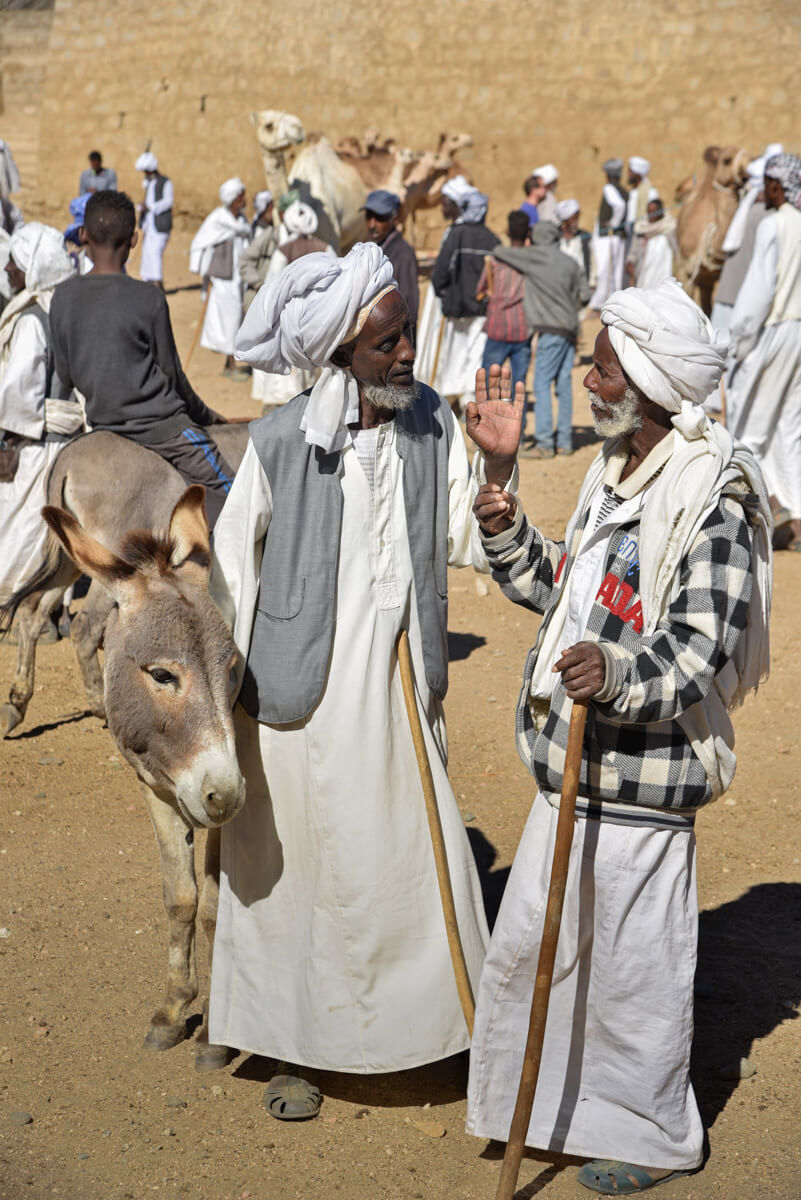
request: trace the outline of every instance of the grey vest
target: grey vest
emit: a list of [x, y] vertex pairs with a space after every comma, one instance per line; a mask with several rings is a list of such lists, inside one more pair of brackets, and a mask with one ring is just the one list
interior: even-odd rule
[[[273, 510], [265, 540], [257, 605], [240, 700], [246, 712], [264, 723], [281, 724], [305, 719], [315, 706], [324, 690], [336, 624], [337, 580], [343, 504], [341, 451], [328, 454], [306, 444], [299, 427], [308, 399], [308, 391], [250, 426], [251, 438], [272, 490]], [[404, 502], [427, 681], [437, 699], [445, 696], [448, 672], [447, 625], [448, 461], [454, 428], [438, 395], [425, 385], [412, 411], [396, 413], [396, 446], [403, 465]]]

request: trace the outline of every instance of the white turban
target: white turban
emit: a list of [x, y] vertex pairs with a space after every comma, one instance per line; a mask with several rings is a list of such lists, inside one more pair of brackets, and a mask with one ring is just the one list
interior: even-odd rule
[[673, 424], [686, 436], [692, 436], [691, 429], [704, 415], [701, 409], [690, 411], [691, 407], [700, 405], [718, 386], [726, 361], [729, 338], [728, 330], [714, 330], [708, 319], [673, 278], [650, 289], [630, 288], [613, 293], [602, 308], [601, 321], [609, 330], [611, 343], [625, 373], [647, 398], [674, 414]]
[[232, 177], [227, 180], [220, 186], [218, 194], [220, 200], [223, 205], [228, 206], [240, 195], [247, 190], [244, 183], [239, 177]]
[[158, 160], [152, 152], [148, 151], [140, 155], [135, 162], [135, 169], [142, 172], [155, 171], [158, 169]]
[[263, 285], [247, 312], [235, 340], [235, 357], [267, 372], [288, 375], [292, 366], [307, 370], [323, 367], [311, 394], [301, 425], [307, 444], [320, 446], [326, 454], [344, 446], [347, 425], [358, 420], [359, 398], [357, 382], [350, 371], [332, 366], [329, 361], [336, 348], [357, 336], [374, 305], [395, 286], [392, 265], [375, 243], [357, 243], [344, 258], [338, 259], [323, 253], [312, 253], [295, 260]]
[[643, 178], [649, 175], [651, 165], [648, 160], [640, 156], [635, 155], [628, 158], [628, 165], [631, 172], [638, 175]]
[[558, 171], [555, 165], [551, 163], [548, 163], [536, 168], [532, 171], [532, 175], [538, 177], [548, 187], [558, 179]]
[[477, 188], [471, 187], [470, 191], [464, 196], [462, 203], [462, 217], [464, 221], [475, 223], [483, 221], [488, 209], [489, 198]]
[[445, 196], [450, 199], [462, 210], [465, 200], [474, 189], [465, 176], [461, 174], [447, 180], [442, 186], [441, 193]]
[[273, 196], [271, 190], [265, 189], [256, 193], [253, 200], [254, 206], [254, 215], [257, 218], [266, 211], [269, 206], [273, 201]]
[[569, 219], [580, 211], [580, 205], [576, 198], [570, 198], [556, 203], [555, 215], [558, 221], [562, 222]]
[[784, 153], [783, 143], [771, 143], [766, 148], [762, 156], [762, 158], [766, 161], [770, 158]]
[[295, 201], [286, 208], [282, 215], [282, 223], [291, 237], [304, 236], [310, 237], [318, 230], [318, 218], [314, 209], [309, 205], [301, 201]]
[[26, 281], [25, 290], [35, 295], [53, 289], [74, 273], [74, 264], [65, 249], [61, 232], [53, 227], [37, 222], [31, 222], [15, 232], [11, 238], [9, 248], [10, 254], [17, 266], [25, 273]]

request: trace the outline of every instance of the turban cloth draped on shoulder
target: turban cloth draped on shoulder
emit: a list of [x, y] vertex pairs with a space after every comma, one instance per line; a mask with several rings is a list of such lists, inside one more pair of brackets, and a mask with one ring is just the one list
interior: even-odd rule
[[250, 307], [235, 339], [235, 357], [269, 373], [287, 375], [292, 367], [308, 370], [323, 368], [312, 391], [301, 425], [307, 443], [329, 452], [343, 448], [348, 424], [358, 420], [359, 405], [358, 384], [350, 371], [333, 366], [329, 361], [336, 348], [357, 336], [374, 305], [395, 286], [392, 265], [375, 243], [357, 243], [344, 258], [338, 259], [323, 253], [311, 253], [296, 260], [263, 285]]

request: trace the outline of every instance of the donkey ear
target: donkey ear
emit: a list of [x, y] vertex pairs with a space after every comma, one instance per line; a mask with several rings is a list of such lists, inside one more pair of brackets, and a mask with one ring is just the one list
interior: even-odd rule
[[84, 572], [104, 586], [121, 608], [131, 601], [137, 569], [117, 556], [88, 533], [71, 514], [59, 507], [47, 506], [42, 509], [42, 515], [71, 558]]
[[181, 496], [172, 512], [169, 528], [169, 535], [175, 546], [170, 565], [176, 568], [189, 561], [208, 571], [211, 563], [209, 530], [205, 510], [205, 488], [200, 485], [192, 485]]

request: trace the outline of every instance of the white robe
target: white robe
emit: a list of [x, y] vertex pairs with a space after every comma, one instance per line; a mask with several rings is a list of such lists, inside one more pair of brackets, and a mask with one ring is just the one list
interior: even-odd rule
[[780, 250], [776, 224], [768, 215], [758, 226], [753, 254], [746, 277], [738, 294], [731, 321], [732, 348], [738, 361], [731, 368], [727, 385], [727, 428], [754, 453], [762, 468], [768, 490], [789, 511], [792, 518], [801, 520], [801, 320], [789, 320], [764, 326], [777, 286]]
[[[589, 308], [599, 311], [611, 294], [622, 287], [623, 275], [626, 252], [626, 239], [620, 235], [600, 236], [598, 221], [595, 223], [592, 238], [592, 248], [596, 271], [596, 287], [589, 303]], [[602, 195], [612, 209], [610, 223], [612, 227], [618, 227], [623, 224], [626, 214], [626, 202], [612, 184], [605, 184]]]
[[[227, 355], [233, 355], [235, 337], [242, 319], [242, 302], [244, 294], [244, 283], [240, 276], [239, 265], [242, 252], [250, 239], [252, 232], [250, 225], [244, 217], [235, 217], [226, 206], [221, 205], [207, 216], [193, 239], [190, 249], [190, 271], [202, 276], [209, 293], [200, 343], [202, 347]], [[215, 248], [226, 241], [232, 241], [233, 256], [232, 277], [227, 279], [208, 276]]]
[[[396, 644], [401, 627], [408, 626], [420, 711], [441, 814], [458, 917], [468, 968], [476, 985], [488, 936], [477, 872], [446, 770], [444, 711], [426, 685], [403, 498], [402, 463], [395, 448], [395, 423], [380, 426], [377, 439], [374, 498], [350, 440], [343, 451], [343, 517], [337, 585], [337, 620], [326, 687], [310, 718], [280, 727], [257, 723], [236, 707], [239, 756], [248, 786], [246, 806], [222, 831], [222, 863], [210, 1006], [210, 1040], [306, 1066], [355, 1073], [389, 1072], [418, 1066], [466, 1049], [469, 1039], [453, 977], [422, 792], [396, 660]], [[250, 444], [216, 528], [212, 593], [232, 626], [241, 653], [249, 648], [263, 544], [271, 512], [271, 488]], [[455, 429], [449, 464], [449, 563], [457, 567], [473, 560], [471, 506], [475, 490], [462, 437]]]
[[658, 234], [646, 239], [642, 260], [637, 276], [636, 283], [637, 288], [652, 288], [664, 281], [673, 277], [674, 249], [670, 238], [664, 234]]
[[156, 179], [145, 180], [145, 195], [144, 202], [147, 210], [142, 227], [143, 243], [139, 275], [145, 281], [163, 281], [163, 255], [170, 236], [170, 232], [162, 233], [155, 228], [155, 215], [168, 211], [173, 207], [174, 199], [173, 185], [169, 179], [165, 179], [162, 198], [159, 202], [155, 197]]
[[475, 398], [475, 376], [482, 363], [487, 336], [484, 330], [485, 316], [458, 318], [443, 318], [441, 304], [430, 283], [426, 290], [418, 325], [415, 376], [446, 397], [456, 396], [461, 398], [462, 407]]

